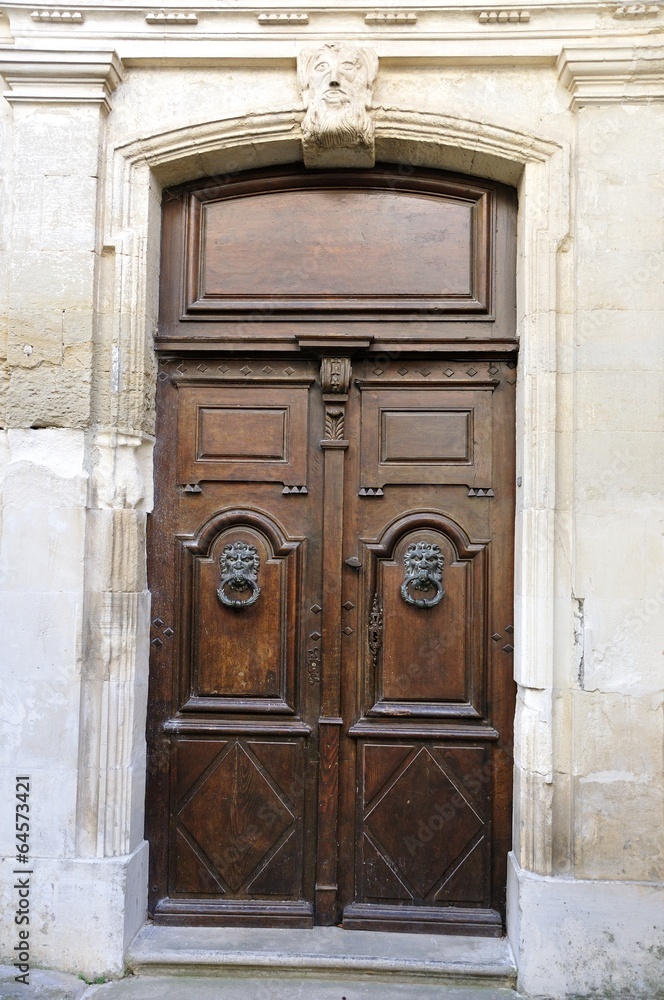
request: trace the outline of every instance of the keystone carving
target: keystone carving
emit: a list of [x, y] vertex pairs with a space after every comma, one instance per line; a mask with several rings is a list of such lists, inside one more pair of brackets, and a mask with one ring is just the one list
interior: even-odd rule
[[374, 124], [370, 114], [373, 87], [378, 69], [378, 57], [373, 49], [357, 47], [346, 43], [327, 43], [314, 50], [304, 50], [298, 57], [298, 81], [306, 109], [301, 129], [305, 167], [373, 167], [375, 162]]

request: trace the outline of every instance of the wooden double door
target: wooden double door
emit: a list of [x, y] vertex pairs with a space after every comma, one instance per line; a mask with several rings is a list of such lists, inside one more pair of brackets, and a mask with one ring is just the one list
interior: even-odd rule
[[151, 843], [150, 912], [160, 922], [271, 926], [343, 923], [343, 927], [502, 934], [507, 852], [510, 846], [514, 688], [512, 677], [512, 584], [514, 495], [514, 360], [446, 353], [387, 355], [311, 352], [307, 355], [163, 354], [159, 365], [156, 506], [149, 533], [152, 630], [149, 724], [148, 833]]

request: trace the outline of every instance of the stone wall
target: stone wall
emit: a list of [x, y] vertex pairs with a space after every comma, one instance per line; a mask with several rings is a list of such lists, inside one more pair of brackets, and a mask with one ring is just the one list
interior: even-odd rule
[[[515, 643], [519, 691], [516, 723], [514, 850], [510, 875], [508, 924], [523, 990], [539, 996], [663, 996], [664, 884], [663, 678], [664, 494], [664, 183], [664, 52], [647, 31], [664, 14], [588, 4], [505, 9], [435, 6], [409, 22], [370, 21], [356, 8], [315, 9], [305, 21], [264, 24], [251, 12], [220, 8], [171, 25], [146, 20], [143, 8], [80, 7], [82, 22], [35, 21], [27, 7], [4, 6], [0, 26], [0, 70], [6, 82], [0, 110], [0, 383], [2, 513], [0, 549], [4, 658], [0, 781], [5, 800], [12, 801], [15, 773], [30, 773], [32, 782], [33, 956], [35, 963], [92, 975], [121, 973], [126, 946], [145, 918], [147, 846], [143, 840], [144, 736], [150, 599], [145, 576], [145, 522], [152, 505], [151, 462], [161, 187], [180, 181], [302, 159], [295, 55], [300, 48], [329, 37], [362, 40], [376, 48], [381, 63], [374, 91], [377, 159], [402, 165], [439, 167], [502, 180], [519, 188], [518, 331], [520, 335]], [[8, 810], [0, 821], [0, 959], [10, 959], [13, 942], [14, 823]]]

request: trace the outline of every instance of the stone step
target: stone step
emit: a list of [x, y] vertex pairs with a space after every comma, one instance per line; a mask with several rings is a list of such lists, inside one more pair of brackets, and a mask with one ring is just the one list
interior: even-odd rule
[[466, 987], [513, 987], [516, 977], [514, 960], [507, 939], [344, 930], [338, 928], [318, 927], [310, 930], [170, 927], [147, 924], [139, 933], [130, 947], [127, 959], [128, 969], [140, 976], [227, 977], [231, 976], [310, 977], [358, 982], [369, 977], [379, 977], [392, 983], [411, 983], [444, 984]]
[[406, 984], [371, 978], [363, 981], [309, 978], [255, 978], [235, 977], [223, 978], [176, 976], [131, 976], [118, 982], [91, 988], [82, 1000], [519, 1000], [511, 989], [486, 987], [460, 987], [441, 984], [413, 983]]

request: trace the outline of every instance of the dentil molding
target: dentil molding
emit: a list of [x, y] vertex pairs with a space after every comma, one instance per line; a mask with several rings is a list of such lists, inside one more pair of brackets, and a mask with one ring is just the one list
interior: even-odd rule
[[573, 109], [593, 104], [628, 103], [664, 100], [664, 45], [646, 43], [642, 45], [626, 45], [574, 47], [564, 47], [557, 61], [557, 69], [560, 82], [567, 88], [572, 97], [571, 104]]
[[69, 51], [16, 49], [12, 46], [0, 46], [0, 72], [9, 87], [2, 94], [10, 104], [35, 102], [40, 103], [97, 104], [108, 110], [110, 106], [109, 97], [122, 79], [123, 69], [121, 60], [114, 51]]

